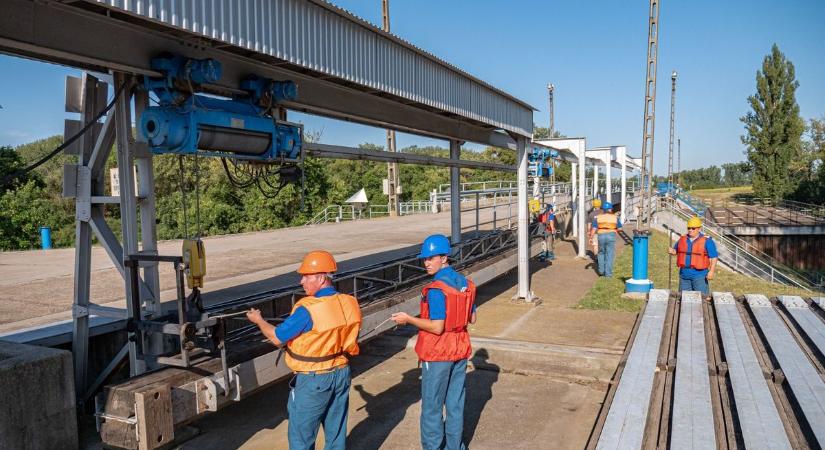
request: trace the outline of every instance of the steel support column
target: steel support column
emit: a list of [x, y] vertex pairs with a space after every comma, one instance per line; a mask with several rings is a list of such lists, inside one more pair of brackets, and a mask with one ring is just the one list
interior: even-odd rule
[[[145, 142], [135, 142], [133, 146], [134, 150], [134, 159], [137, 170], [138, 180], [137, 204], [140, 212], [140, 230], [141, 244], [140, 253], [148, 255], [158, 255], [157, 244], [154, 171], [153, 156], [147, 147]], [[143, 279], [149, 295], [143, 296], [144, 311], [152, 316], [159, 316], [163, 314], [160, 296], [159, 263], [151, 262], [143, 267]], [[142, 90], [135, 90], [135, 114], [139, 118], [145, 108], [149, 106], [148, 92]], [[160, 354], [165, 351], [162, 336], [153, 333], [149, 341], [149, 351], [153, 354]]]
[[578, 213], [579, 207], [577, 202], [579, 191], [577, 187], [578, 169], [578, 163], [571, 163], [571, 199], [573, 231], [572, 233], [574, 237], [578, 237], [579, 233], [578, 220], [579, 222]]
[[[123, 256], [137, 253], [138, 245], [137, 203], [135, 196], [134, 159], [133, 151], [134, 143], [131, 127], [131, 96], [133, 80], [130, 75], [115, 71], [114, 76], [115, 86], [126, 84], [123, 94], [117, 100], [115, 107], [117, 161], [120, 187], [120, 205], [122, 232], [122, 242]], [[130, 375], [134, 376], [144, 372], [146, 368], [142, 355], [138, 355], [136, 342], [129, 342]], [[127, 306], [133, 304], [133, 297], [140, 294], [134, 291], [130, 278], [125, 275], [124, 280]], [[130, 318], [141, 314], [140, 310], [134, 311], [128, 308]]]
[[626, 160], [627, 156], [625, 147], [620, 147], [617, 152], [617, 156], [620, 157], [621, 173], [621, 196], [620, 200], [621, 204], [620, 220], [624, 223], [626, 220], [626, 199], [627, 201], [626, 192]]
[[598, 165], [594, 163], [592, 167], [593, 171], [593, 177], [592, 194], [593, 198], [597, 198], [598, 196], [599, 190], [598, 186], [599, 180], [599, 170]]
[[608, 152], [607, 158], [605, 160], [605, 184], [606, 192], [605, 196], [607, 201], [613, 203], [612, 190], [611, 168], [612, 160], [612, 155], [609, 154], [611, 152]]
[[530, 303], [533, 299], [530, 291], [529, 264], [529, 240], [528, 181], [528, 163], [526, 142], [524, 137], [517, 138], [517, 160], [518, 168], [517, 170], [518, 206], [518, 287], [516, 297]]
[[586, 256], [585, 251], [586, 247], [585, 224], [585, 160], [586, 162], [585, 150], [586, 146], [584, 138], [577, 143], [579, 147], [576, 152], [579, 160], [579, 170], [578, 203], [579, 207], [578, 212], [578, 257], [583, 258]]
[[[450, 192], [451, 236], [451, 243], [455, 245], [461, 242], [461, 204], [460, 199], [461, 195], [460, 180], [460, 167], [454, 166], [450, 168]], [[460, 142], [456, 140], [450, 140], [450, 159], [455, 160], [460, 160]]]
[[[78, 163], [76, 169], [76, 183], [74, 190], [76, 213], [75, 257], [73, 299], [73, 340], [72, 347], [74, 359], [75, 392], [82, 392], [86, 390], [88, 374], [89, 315], [88, 310], [90, 302], [92, 228], [89, 223], [91, 216], [91, 198], [93, 186], [90, 166], [94, 165], [91, 157], [99, 152], [94, 152], [95, 136], [84, 134], [78, 139]], [[100, 86], [96, 77], [85, 73], [82, 80], [82, 103], [81, 122], [84, 126], [94, 119], [96, 106], [97, 91]]]

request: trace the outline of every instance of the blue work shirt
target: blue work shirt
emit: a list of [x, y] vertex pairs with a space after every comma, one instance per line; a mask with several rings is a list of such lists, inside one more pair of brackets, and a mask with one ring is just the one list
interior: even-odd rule
[[[280, 326], [276, 327], [275, 334], [279, 341], [285, 343], [312, 329], [313, 325], [311, 316], [307, 309], [300, 305]], [[332, 286], [322, 288], [313, 296], [317, 298], [331, 296], [337, 294], [337, 292]]]
[[[427, 302], [429, 306], [429, 320], [446, 320], [446, 295], [439, 289], [430, 289], [427, 294]], [[434, 275], [434, 281], [440, 281], [459, 290], [466, 289], [468, 285], [466, 278], [449, 266], [441, 269]], [[474, 303], [473, 308], [473, 313], [477, 309]]]
[[[698, 270], [690, 267], [691, 261], [691, 257], [693, 242], [696, 240], [691, 240], [688, 236], [687, 243], [687, 253], [684, 268], [680, 268], [680, 278], [689, 279], [705, 278], [710, 270], [708, 269]], [[718, 252], [714, 241], [708, 237], [705, 243], [705, 248], [709, 258], [718, 258]], [[678, 251], [678, 241], [674, 245], [674, 249]], [[701, 232], [696, 239], [703, 236]]]

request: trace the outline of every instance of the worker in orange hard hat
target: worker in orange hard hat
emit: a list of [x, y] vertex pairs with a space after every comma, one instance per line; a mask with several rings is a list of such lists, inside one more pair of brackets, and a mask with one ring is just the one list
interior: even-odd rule
[[350, 383], [349, 358], [360, 353], [357, 340], [362, 320], [359, 304], [355, 297], [337, 292], [332, 283], [332, 274], [338, 269], [334, 258], [329, 252], [318, 250], [307, 253], [297, 272], [302, 275], [301, 284], [307, 295], [295, 304], [289, 317], [277, 327], [268, 323], [257, 309], [251, 309], [247, 314], [247, 318], [258, 326], [263, 334], [277, 346], [286, 345], [285, 363], [296, 373], [290, 383], [288, 440], [290, 450], [314, 448], [319, 427], [323, 421], [326, 449], [344, 449], [346, 444], [347, 421]]

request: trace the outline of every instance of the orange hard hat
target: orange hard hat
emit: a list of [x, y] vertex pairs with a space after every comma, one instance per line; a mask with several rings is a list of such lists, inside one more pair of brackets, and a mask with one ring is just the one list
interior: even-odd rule
[[316, 250], [310, 252], [305, 256], [301, 265], [296, 272], [303, 275], [309, 274], [328, 273], [337, 272], [337, 264], [332, 254], [326, 251], [320, 250]]

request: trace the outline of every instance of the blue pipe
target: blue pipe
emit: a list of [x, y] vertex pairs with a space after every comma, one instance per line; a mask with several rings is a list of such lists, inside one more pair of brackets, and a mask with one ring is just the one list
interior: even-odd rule
[[44, 250], [52, 249], [51, 231], [50, 227], [44, 226], [40, 226], [41, 244], [41, 248]]
[[626, 281], [626, 292], [648, 293], [654, 284], [648, 279], [648, 257], [649, 231], [634, 231], [633, 244], [633, 265], [632, 278]]

